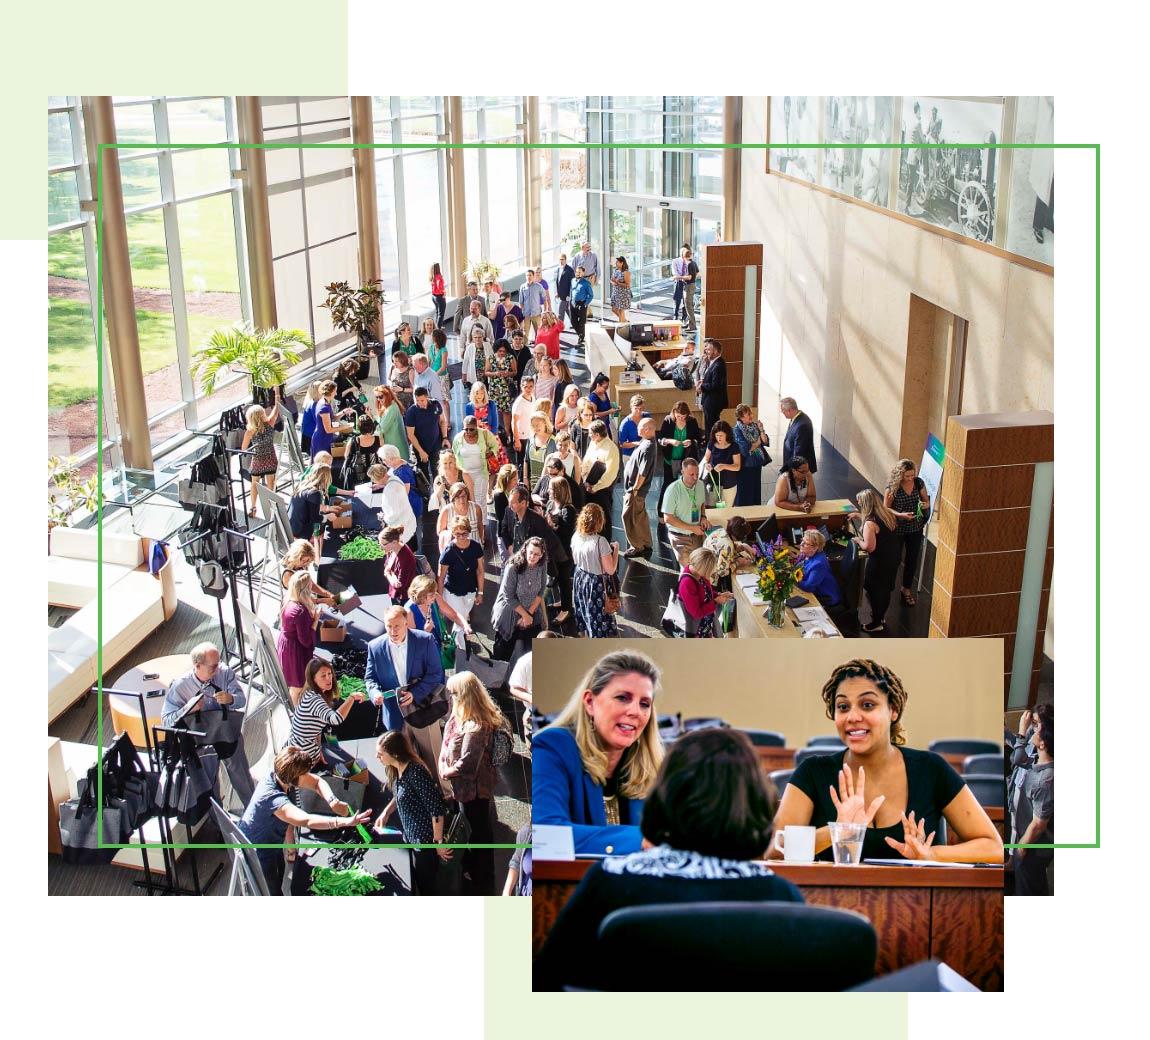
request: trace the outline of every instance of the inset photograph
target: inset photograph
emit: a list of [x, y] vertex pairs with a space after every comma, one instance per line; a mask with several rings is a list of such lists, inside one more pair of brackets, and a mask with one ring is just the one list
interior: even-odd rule
[[1000, 731], [1003, 647], [1000, 640], [887, 640], [880, 646], [869, 640], [796, 640], [701, 644], [674, 640], [645, 642], [640, 650], [620, 641], [542, 640], [533, 653], [533, 988], [537, 990], [718, 991], [1003, 989], [1004, 780], [981, 756], [1004, 754]]

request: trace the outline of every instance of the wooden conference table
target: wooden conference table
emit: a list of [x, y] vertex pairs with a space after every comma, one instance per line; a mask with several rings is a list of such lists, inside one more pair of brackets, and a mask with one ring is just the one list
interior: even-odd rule
[[[772, 871], [796, 884], [809, 904], [859, 911], [873, 923], [878, 936], [876, 974], [882, 975], [930, 958], [940, 959], [984, 991], [1000, 991], [1003, 987], [1003, 869], [912, 866], [837, 866], [829, 863], [791, 864], [771, 862]], [[533, 862], [532, 953], [538, 953], [559, 912], [594, 860], [538, 861]]]

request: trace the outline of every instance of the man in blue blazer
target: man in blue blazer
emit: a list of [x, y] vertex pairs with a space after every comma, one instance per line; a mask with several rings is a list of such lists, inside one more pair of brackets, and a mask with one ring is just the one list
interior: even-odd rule
[[570, 826], [573, 831], [574, 851], [576, 855], [605, 855], [635, 852], [641, 848], [642, 838], [639, 827], [643, 802], [618, 796], [621, 825], [607, 825], [602, 788], [586, 773], [574, 735], [570, 729], [559, 726], [550, 726], [537, 733], [532, 739], [532, 819], [535, 824]]
[[[431, 634], [417, 630], [409, 630], [407, 614], [402, 606], [394, 605], [387, 609], [383, 618], [387, 631], [369, 643], [365, 680], [368, 694], [376, 705], [382, 708], [384, 724], [387, 730], [402, 730], [406, 726], [416, 750], [438, 780], [438, 761], [443, 725], [441, 720], [420, 729], [406, 724], [401, 709], [413, 703], [422, 705], [446, 680], [438, 643]], [[440, 780], [442, 788], [451, 790]]]
[[794, 456], [800, 456], [806, 459], [812, 474], [817, 472], [812, 420], [798, 409], [794, 398], [785, 397], [780, 400], [780, 410], [783, 416], [790, 421], [784, 439], [782, 465], [786, 465]]

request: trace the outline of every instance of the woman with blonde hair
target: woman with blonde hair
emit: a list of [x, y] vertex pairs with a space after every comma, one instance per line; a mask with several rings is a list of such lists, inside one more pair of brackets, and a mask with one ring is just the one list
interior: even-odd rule
[[864, 587], [871, 610], [871, 622], [860, 627], [868, 634], [879, 634], [885, 631], [885, 617], [895, 585], [902, 545], [896, 530], [898, 517], [888, 508], [876, 491], [866, 488], [857, 495], [858, 511], [850, 513], [850, 518], [859, 520], [859, 533], [854, 540], [869, 556], [866, 567]]
[[540, 319], [540, 325], [536, 332], [536, 344], [545, 345], [547, 357], [556, 361], [560, 356], [560, 336], [565, 326], [551, 310], [545, 310]]
[[306, 666], [312, 657], [316, 641], [316, 629], [319, 619], [319, 610], [312, 593], [312, 580], [308, 572], [300, 571], [295, 574], [288, 584], [287, 599], [281, 615], [280, 631], [277, 640], [277, 656], [294, 705], [298, 703], [304, 683]]
[[[494, 841], [492, 814], [494, 793], [500, 777], [493, 755], [496, 732], [502, 731], [506, 740], [510, 738], [503, 715], [483, 683], [471, 672], [463, 671], [447, 679], [446, 688], [452, 700], [452, 707], [446, 723], [438, 763], [440, 778], [450, 784], [454, 798], [460, 805], [471, 827], [471, 843], [490, 844]], [[462, 895], [495, 895], [494, 849], [469, 849], [463, 853], [464, 885]]]
[[261, 480], [274, 491], [278, 459], [274, 438], [274, 425], [278, 418], [279, 392], [278, 386], [274, 392], [272, 404], [266, 408], [255, 403], [246, 410], [246, 428], [240, 450], [250, 450], [254, 452], [248, 462], [251, 479], [251, 503], [247, 514], [251, 519], [256, 517], [257, 498], [256, 487]]
[[654, 715], [654, 701], [659, 692], [660, 670], [648, 656], [632, 650], [618, 650], [605, 656], [585, 675], [554, 722], [532, 738], [534, 823], [572, 827], [576, 855], [622, 854], [639, 851], [642, 840], [639, 827], [643, 804], [655, 781], [664, 752]]
[[546, 400], [549, 418], [552, 410], [551, 403], [554, 394], [558, 387], [558, 377], [555, 373], [554, 363], [550, 358], [545, 356], [540, 361], [536, 372], [535, 395], [537, 402]]
[[470, 392], [471, 386], [480, 379], [479, 373], [486, 367], [492, 348], [491, 341], [486, 338], [484, 327], [479, 324], [472, 324], [466, 344], [462, 348], [462, 369], [465, 392]]
[[[314, 543], [300, 537], [291, 543], [287, 552], [281, 560], [281, 586], [286, 591], [295, 575], [300, 572], [310, 573], [309, 567], [318, 560]], [[319, 603], [335, 604], [337, 597], [320, 586], [313, 579], [311, 589], [313, 598]]]
[[553, 365], [557, 380], [554, 396], [553, 419], [556, 430], [565, 430], [576, 417], [580, 391], [565, 360], [560, 360]]
[[471, 634], [470, 615], [473, 608], [483, 602], [485, 578], [482, 543], [474, 539], [472, 522], [467, 516], [459, 515], [451, 519], [448, 541], [444, 543], [438, 558], [438, 591], [440, 600], [449, 606], [456, 621], [455, 636], [457, 645], [462, 646], [467, 635]]
[[330, 452], [335, 441], [340, 433], [351, 432], [351, 424], [337, 422], [334, 402], [337, 386], [334, 380], [326, 379], [319, 384], [320, 399], [317, 403], [315, 413], [315, 427], [311, 436], [310, 449], [313, 460], [318, 452]]
[[[473, 634], [469, 622], [455, 611], [440, 592], [436, 578], [422, 573], [412, 580], [408, 592], [408, 599], [405, 605], [410, 628], [430, 634], [435, 638], [442, 656], [444, 647], [442, 626], [444, 621], [450, 621], [464, 637]], [[449, 662], [450, 658], [444, 658], [444, 667], [454, 667]]]
[[482, 548], [484, 541], [485, 526], [483, 516], [477, 503], [473, 501], [467, 485], [462, 482], [458, 482], [449, 489], [446, 507], [441, 509], [437, 521], [437, 533], [440, 552], [444, 551], [452, 540], [452, 525], [456, 518], [463, 517], [469, 521], [473, 535]]
[[552, 436], [552, 427], [548, 414], [537, 412], [532, 414], [529, 421], [532, 434], [523, 445], [522, 476], [524, 483], [533, 488], [543, 474], [547, 458], [556, 452], [557, 445]]
[[323, 517], [328, 514], [339, 514], [342, 510], [340, 506], [327, 504], [327, 500], [332, 482], [331, 468], [327, 465], [314, 465], [301, 479], [296, 491], [289, 503], [289, 522], [293, 536], [298, 539], [311, 539], [314, 545], [317, 560], [322, 553]]
[[619, 635], [615, 617], [606, 611], [607, 581], [617, 573], [619, 558], [619, 543], [610, 543], [600, 534], [606, 524], [601, 506], [589, 502], [579, 513], [570, 547], [570, 554], [574, 563], [573, 600], [579, 634], [595, 638], [612, 638]]
[[485, 383], [481, 381], [473, 384], [469, 392], [469, 398], [464, 410], [465, 416], [475, 415], [480, 428], [497, 434], [499, 427], [499, 411], [497, 405], [489, 397]]
[[474, 484], [470, 476], [460, 469], [458, 461], [452, 452], [442, 452], [439, 457], [437, 473], [433, 481], [432, 492], [428, 507], [429, 512], [438, 512], [449, 507], [450, 500], [450, 491], [454, 484], [463, 482], [474, 499]]
[[575, 448], [573, 440], [569, 432], [565, 429], [558, 429], [556, 435], [556, 454], [563, 464], [566, 477], [572, 486], [573, 494], [573, 502], [582, 505], [582, 477], [583, 471], [581, 459]]
[[902, 575], [901, 597], [907, 606], [914, 606], [917, 601], [912, 586], [923, 544], [925, 527], [930, 515], [930, 495], [912, 460], [903, 458], [892, 470], [884, 495], [884, 504], [897, 518], [896, 530], [901, 540], [900, 557], [905, 553]]
[[730, 592], [717, 592], [712, 582], [717, 566], [717, 556], [710, 548], [698, 547], [691, 552], [679, 578], [677, 594], [686, 615], [695, 621], [696, 631], [688, 634], [700, 638], [710, 638], [714, 636], [714, 624], [717, 607], [729, 601], [734, 594]]

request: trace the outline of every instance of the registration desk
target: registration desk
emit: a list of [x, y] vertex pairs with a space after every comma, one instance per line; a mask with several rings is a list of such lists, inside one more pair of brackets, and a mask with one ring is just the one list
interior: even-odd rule
[[638, 382], [623, 382], [622, 377], [631, 354], [630, 345], [625, 343], [620, 344], [600, 325], [588, 324], [586, 334], [587, 364], [592, 377], [600, 371], [608, 376], [610, 395], [625, 412], [631, 396], [637, 393], [644, 397], [646, 411], [659, 420], [669, 413], [676, 401], [685, 400], [697, 416], [701, 418], [694, 392], [677, 389], [673, 381], [660, 378], [647, 358], [640, 350], [633, 352], [641, 367]]
[[[734, 595], [736, 622], [736, 631], [739, 638], [802, 638], [802, 633], [792, 609], [786, 607], [784, 625], [780, 628], [772, 627], [766, 617], [767, 606], [752, 598], [746, 589], [735, 580], [732, 584]], [[817, 598], [812, 594], [796, 588], [793, 595], [804, 597], [810, 606], [819, 606]], [[742, 568], [738, 573], [751, 573], [753, 568]]]
[[[807, 903], [860, 912], [872, 922], [878, 935], [876, 974], [883, 975], [929, 958], [940, 959], [984, 991], [1000, 991], [1003, 987], [1003, 869], [900, 866], [838, 866], [831, 864], [787, 864], [771, 862], [774, 872], [799, 886]], [[537, 954], [564, 903], [594, 861], [580, 860], [565, 862], [536, 860], [533, 865], [532, 950]], [[683, 951], [668, 951], [668, 956], [679, 956]]]
[[832, 534], [846, 527], [848, 514], [855, 509], [854, 503], [844, 499], [816, 499], [811, 512], [805, 513], [800, 510], [783, 509], [775, 505], [773, 500], [764, 505], [708, 508], [705, 515], [712, 525], [723, 525], [736, 516], [742, 517], [756, 527], [769, 517], [775, 515], [781, 532], [785, 532], [796, 526], [804, 527], [825, 525]]

